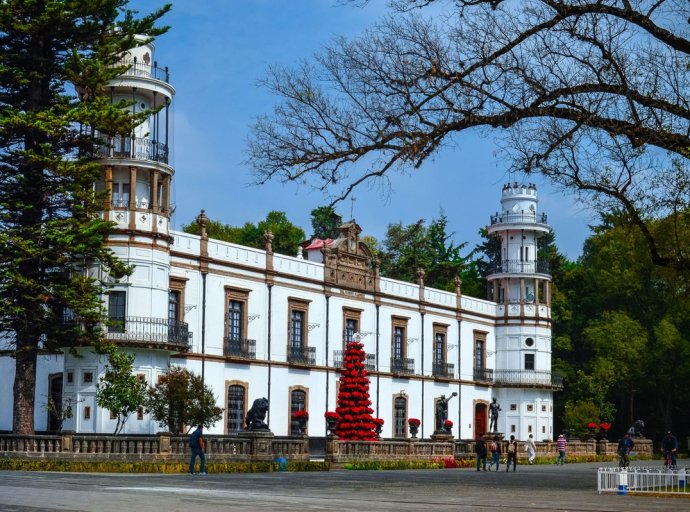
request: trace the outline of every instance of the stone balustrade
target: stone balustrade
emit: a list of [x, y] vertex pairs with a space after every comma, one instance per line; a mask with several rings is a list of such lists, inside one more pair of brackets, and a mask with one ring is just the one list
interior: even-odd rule
[[352, 461], [370, 460], [375, 461], [404, 460], [427, 460], [437, 458], [454, 458], [454, 442], [436, 442], [420, 441], [415, 439], [401, 440], [383, 440], [374, 442], [358, 441], [341, 441], [334, 437], [328, 437], [326, 444], [326, 462], [342, 463]]
[[[576, 440], [569, 440], [566, 450], [566, 457], [577, 456], [591, 456], [600, 455], [617, 456], [617, 451], [618, 443], [601, 440], [598, 441], [593, 439], [584, 441]], [[558, 453], [556, 441], [551, 442], [535, 442], [537, 457], [552, 457], [555, 459]], [[651, 440], [634, 438], [635, 445], [633, 452], [643, 456], [653, 456], [653, 445]], [[455, 446], [455, 455], [459, 457], [475, 456], [474, 447], [474, 441], [456, 441]], [[524, 450], [524, 443], [518, 439], [519, 448], [518, 453], [518, 459], [526, 458], [527, 454]], [[507, 443], [504, 439], [503, 444], [503, 453], [505, 453]]]
[[[69, 432], [58, 435], [36, 435], [28, 436], [9, 434], [0, 435], [0, 458], [39, 458], [62, 459], [176, 462], [188, 460], [191, 453], [188, 436], [173, 436], [167, 433], [161, 433], [155, 436], [127, 436], [74, 434]], [[254, 461], [271, 461], [279, 455], [289, 460], [309, 460], [308, 437], [276, 437], [271, 433], [244, 432], [237, 436], [227, 436], [205, 435], [205, 451], [214, 461], [225, 462]]]

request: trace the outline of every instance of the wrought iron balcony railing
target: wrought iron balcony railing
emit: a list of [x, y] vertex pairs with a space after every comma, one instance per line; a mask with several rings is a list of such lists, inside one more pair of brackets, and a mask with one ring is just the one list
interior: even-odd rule
[[533, 212], [520, 212], [516, 213], [508, 213], [496, 214], [491, 216], [491, 224], [514, 223], [532, 223], [547, 224], [547, 216], [545, 213], [537, 214]]
[[232, 338], [226, 338], [224, 355], [229, 356], [246, 359], [256, 359], [256, 341], [252, 339]]
[[315, 358], [316, 351], [316, 347], [296, 347], [292, 345], [287, 345], [287, 358], [288, 362], [296, 364], [311, 365], [316, 365], [316, 356]]
[[146, 342], [172, 344], [186, 350], [192, 344], [192, 334], [189, 330], [187, 323], [174, 321], [162, 318], [138, 317], [124, 317], [110, 320], [105, 333], [107, 339], [117, 341]]
[[563, 379], [561, 375], [555, 372], [539, 370], [494, 370], [494, 383], [498, 385], [531, 386], [542, 386], [563, 387]]
[[454, 364], [446, 363], [434, 363], [432, 367], [432, 375], [436, 377], [449, 378], [454, 378]]
[[128, 65], [129, 67], [126, 71], [121, 74], [124, 76], [134, 76], [138, 77], [151, 78], [165, 82], [170, 84], [170, 73], [168, 67], [162, 68], [158, 67], [156, 61], [151, 65], [133, 58], [132, 60], [125, 60], [118, 63], [118, 65]]
[[474, 380], [479, 382], [492, 383], [494, 378], [493, 376], [494, 372], [493, 369], [479, 368], [474, 368]]
[[147, 138], [142, 138], [118, 136], [112, 137], [102, 137], [102, 144], [98, 144], [96, 148], [96, 157], [101, 158], [129, 158], [139, 160], [144, 160], [168, 164], [169, 156], [169, 150], [167, 145]]
[[408, 374], [414, 374], [415, 366], [415, 360], [410, 358], [401, 358], [391, 357], [391, 367], [390, 369], [391, 373]]
[[499, 262], [493, 262], [489, 264], [489, 274], [506, 273], [535, 273], [550, 275], [550, 261], [546, 260], [530, 261], [508, 260], [504, 260]]
[[[365, 369], [368, 371], [376, 371], [376, 354], [366, 354], [365, 359]], [[334, 366], [338, 368], [343, 368], [344, 355], [345, 351], [341, 350], [335, 350], [333, 354]]]

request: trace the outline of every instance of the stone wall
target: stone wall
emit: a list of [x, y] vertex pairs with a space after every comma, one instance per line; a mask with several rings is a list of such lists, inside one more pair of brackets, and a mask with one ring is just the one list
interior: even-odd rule
[[[89, 435], [65, 433], [60, 435], [39, 435], [27, 436], [8, 434], [0, 435], [0, 458], [38, 458], [55, 459], [92, 460], [171, 462], [188, 461], [191, 453], [187, 436], [174, 436], [164, 433], [153, 436], [117, 436]], [[309, 460], [308, 439], [304, 437], [277, 437], [270, 433], [258, 433], [248, 432], [238, 436], [226, 436], [204, 435], [206, 453], [213, 461], [224, 462], [257, 461], [271, 461], [278, 457], [283, 457], [289, 460]]]
[[410, 440], [384, 440], [368, 442], [364, 441], [341, 441], [334, 437], [328, 437], [326, 444], [326, 452], [325, 459], [329, 462], [340, 463], [365, 460], [370, 461], [417, 460], [428, 460], [438, 458], [454, 458], [454, 444], [452, 440], [442, 442]]
[[[597, 441], [595, 440], [588, 441], [569, 440], [566, 450], [566, 456], [586, 456], [603, 455], [616, 456], [617, 452], [618, 442], [611, 442], [604, 440]], [[536, 457], [556, 457], [558, 452], [556, 442], [536, 442]], [[635, 445], [633, 452], [642, 456], [653, 456], [653, 445], [650, 439], [634, 438]], [[455, 441], [455, 453], [457, 457], [475, 456], [474, 447], [474, 441]], [[519, 445], [518, 452], [518, 459], [527, 459], [527, 454], [524, 450], [524, 442], [517, 441]], [[502, 453], [506, 453], [506, 447], [507, 443], [503, 441]]]

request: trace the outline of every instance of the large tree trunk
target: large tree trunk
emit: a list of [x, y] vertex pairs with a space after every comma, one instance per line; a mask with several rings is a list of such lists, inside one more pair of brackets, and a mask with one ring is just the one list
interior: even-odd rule
[[21, 345], [18, 339], [16, 357], [16, 365], [14, 385], [13, 430], [13, 434], [27, 435], [31, 435], [35, 433], [34, 418], [35, 392], [36, 384], [37, 351], [23, 342]]

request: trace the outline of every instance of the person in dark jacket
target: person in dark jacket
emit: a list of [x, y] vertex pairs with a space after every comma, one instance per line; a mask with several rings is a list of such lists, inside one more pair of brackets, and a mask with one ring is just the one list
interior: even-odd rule
[[481, 437], [478, 437], [476, 441], [475, 448], [476, 455], [477, 459], [477, 471], [480, 471], [480, 463], [484, 462], [483, 463], [483, 470], [486, 471], [487, 469], [487, 450], [486, 445], [484, 441]]
[[195, 473], [195, 466], [197, 455], [200, 459], [200, 469], [199, 474], [206, 475], [206, 470], [205, 466], [206, 460], [204, 448], [203, 431], [203, 425], [199, 424], [194, 432], [190, 436], [189, 444], [191, 449], [191, 457], [189, 465], [189, 471], [193, 476]]
[[510, 470], [511, 460], [513, 465], [513, 471], [517, 470], [516, 469], [517, 454], [518, 448], [518, 444], [516, 440], [514, 435], [511, 435], [507, 447], [507, 467], [506, 472]]
[[663, 438], [661, 446], [667, 466], [670, 463], [671, 466], [676, 466], [676, 459], [678, 447], [678, 442], [677, 438], [673, 435], [671, 431], [669, 430], [664, 438]]

